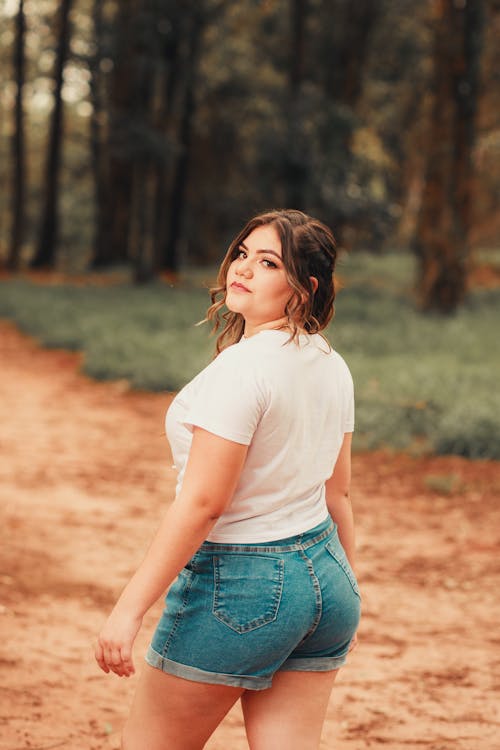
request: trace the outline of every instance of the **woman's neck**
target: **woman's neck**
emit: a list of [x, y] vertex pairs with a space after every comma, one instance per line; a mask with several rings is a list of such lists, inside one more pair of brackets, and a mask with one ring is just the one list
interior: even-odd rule
[[281, 330], [290, 331], [288, 324], [288, 318], [285, 316], [278, 319], [264, 322], [265, 323], [255, 323], [245, 320], [245, 324], [243, 334], [243, 338], [249, 338], [264, 330]]

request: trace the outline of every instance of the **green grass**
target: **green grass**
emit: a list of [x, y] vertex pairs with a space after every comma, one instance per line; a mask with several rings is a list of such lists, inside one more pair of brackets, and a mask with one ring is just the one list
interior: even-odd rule
[[[411, 293], [413, 273], [411, 257], [404, 254], [377, 256], [354, 254], [341, 260], [339, 272], [345, 287], [338, 293], [336, 317], [327, 333], [335, 348], [345, 357], [353, 373], [356, 389], [356, 446], [358, 450], [386, 447], [421, 452], [454, 453], [473, 458], [500, 458], [500, 390], [497, 385], [500, 362], [498, 339], [499, 290], [476, 291], [454, 317], [445, 318], [417, 313]], [[0, 282], [0, 316], [14, 319], [21, 328], [37, 337], [44, 345], [84, 351], [84, 371], [99, 379], [127, 378], [135, 387], [157, 390], [177, 390], [209, 361], [214, 347], [206, 326], [194, 327], [194, 323], [204, 316], [208, 300], [207, 291], [196, 286], [172, 288], [158, 282], [147, 287], [121, 286], [43, 286], [20, 279]]]
[[0, 284], [0, 315], [11, 318], [25, 331], [33, 335], [45, 346], [84, 351], [84, 372], [98, 379], [127, 379], [137, 388], [174, 391], [181, 387], [189, 377], [210, 361], [212, 347], [205, 328], [192, 325], [205, 315], [207, 293], [201, 289], [180, 290], [158, 283], [148, 287], [127, 285], [103, 287], [97, 286], [44, 286], [19, 280]]

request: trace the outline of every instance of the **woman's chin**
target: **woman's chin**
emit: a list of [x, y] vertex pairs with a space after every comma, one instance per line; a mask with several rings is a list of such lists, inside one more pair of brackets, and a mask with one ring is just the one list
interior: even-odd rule
[[243, 312], [246, 306], [243, 300], [236, 298], [232, 295], [227, 295], [226, 297], [225, 304], [229, 311], [235, 313], [243, 314]]

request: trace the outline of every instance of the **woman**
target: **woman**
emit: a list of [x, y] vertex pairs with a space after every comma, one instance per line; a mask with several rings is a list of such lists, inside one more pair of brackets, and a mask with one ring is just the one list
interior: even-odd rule
[[360, 612], [359, 592], [354, 574], [354, 530], [349, 494], [351, 437], [354, 424], [352, 379], [344, 362], [319, 333], [333, 316], [335, 241], [328, 227], [298, 211], [284, 210], [263, 214], [252, 219], [234, 240], [222, 264], [208, 317], [218, 329], [220, 310], [226, 306], [215, 359], [176, 396], [167, 414], [166, 427], [179, 474], [176, 495], [141, 565], [124, 590], [98, 638], [96, 658], [102, 670], [124, 676], [133, 674], [132, 646], [146, 611], [170, 585], [165, 609], [150, 646], [122, 741], [124, 750], [198, 750], [203, 745], [236, 701], [241, 699], [250, 750], [277, 748], [312, 750], [317, 748], [334, 679], [353, 643]]

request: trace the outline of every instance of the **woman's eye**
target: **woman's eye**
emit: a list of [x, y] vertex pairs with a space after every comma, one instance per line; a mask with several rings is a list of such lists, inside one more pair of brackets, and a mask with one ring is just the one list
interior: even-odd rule
[[240, 249], [237, 251], [236, 257], [239, 258], [246, 257], [246, 254], [244, 250]]
[[263, 262], [268, 268], [277, 268], [277, 266], [274, 262], [267, 259], [264, 259]]

